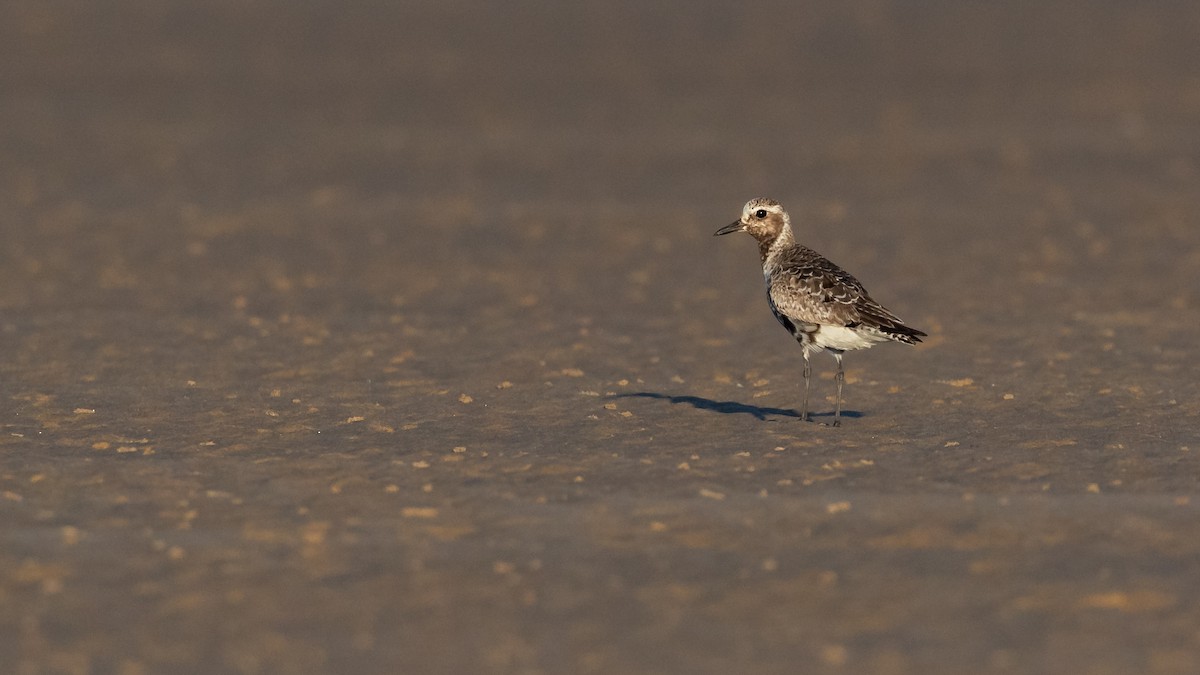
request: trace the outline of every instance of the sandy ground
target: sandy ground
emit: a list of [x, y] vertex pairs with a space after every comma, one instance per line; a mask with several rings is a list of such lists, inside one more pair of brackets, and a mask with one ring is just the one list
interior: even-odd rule
[[[1099, 673], [1200, 673], [1200, 74], [1200, 7], [1190, 2], [797, 3], [122, 2], [4, 4], [0, 12], [0, 670], [15, 673]], [[776, 197], [795, 215], [799, 238], [853, 272], [877, 298], [931, 338], [847, 355], [846, 425], [830, 428], [832, 359], [817, 359], [817, 423], [797, 420], [802, 355], [767, 310], [751, 239], [710, 237], [753, 196]]]

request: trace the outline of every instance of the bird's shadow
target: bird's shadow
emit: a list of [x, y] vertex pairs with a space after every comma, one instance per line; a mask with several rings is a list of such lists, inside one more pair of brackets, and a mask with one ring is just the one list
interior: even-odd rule
[[[733, 401], [720, 401], [694, 396], [685, 395], [677, 396], [654, 392], [636, 392], [613, 395], [609, 398], [646, 398], [662, 400], [666, 400], [673, 404], [686, 404], [698, 409], [708, 410], [724, 414], [749, 414], [760, 420], [765, 421], [769, 415], [774, 416], [799, 418], [800, 414], [797, 410], [756, 406]], [[860, 411], [844, 410], [840, 413], [843, 417], [858, 418], [864, 416]], [[828, 412], [809, 412], [810, 417], [833, 417], [833, 411]]]

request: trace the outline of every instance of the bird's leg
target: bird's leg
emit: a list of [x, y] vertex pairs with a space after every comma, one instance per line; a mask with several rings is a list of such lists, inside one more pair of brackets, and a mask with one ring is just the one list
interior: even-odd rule
[[840, 426], [840, 416], [844, 378], [842, 359], [842, 354], [836, 352], [834, 356], [837, 363], [836, 384], [836, 396], [833, 426]]
[[805, 361], [803, 372], [804, 382], [804, 395], [801, 416], [802, 421], [808, 422], [809, 393], [810, 389], [811, 365], [807, 348], [803, 353]]

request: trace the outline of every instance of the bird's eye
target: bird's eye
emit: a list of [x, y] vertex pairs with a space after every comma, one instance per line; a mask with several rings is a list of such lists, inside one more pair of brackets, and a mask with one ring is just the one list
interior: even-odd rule
[[766, 217], [768, 212], [764, 209], [759, 209], [755, 214], [757, 218], [762, 219]]

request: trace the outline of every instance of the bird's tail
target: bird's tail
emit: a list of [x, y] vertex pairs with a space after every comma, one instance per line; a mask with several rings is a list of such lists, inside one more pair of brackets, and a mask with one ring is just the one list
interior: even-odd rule
[[909, 344], [915, 344], [921, 342], [920, 338], [928, 336], [924, 332], [907, 326], [897, 317], [888, 310], [874, 302], [873, 306], [866, 308], [865, 315], [877, 330], [893, 340]]
[[915, 344], [921, 342], [921, 338], [927, 336], [927, 334], [919, 330], [907, 326], [901, 323], [897, 322], [889, 326], [881, 327], [880, 330], [894, 340], [908, 344]]

